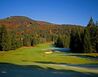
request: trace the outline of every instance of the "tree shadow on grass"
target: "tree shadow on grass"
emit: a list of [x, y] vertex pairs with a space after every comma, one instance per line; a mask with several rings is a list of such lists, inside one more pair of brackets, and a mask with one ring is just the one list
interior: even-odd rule
[[[93, 59], [98, 60], [98, 56], [94, 56], [96, 57], [88, 55], [76, 54], [69, 54], [69, 56], [75, 56], [83, 58]], [[68, 54], [67, 53], [67, 55], [68, 55]]]
[[74, 64], [62, 63], [58, 63], [46, 61], [35, 61], [36, 63], [49, 64], [58, 64], [63, 65], [74, 66], [78, 67], [91, 68], [98, 69], [98, 63], [94, 63], [84, 64]]
[[49, 61], [35, 61], [35, 63], [39, 63], [46, 64], [60, 64], [62, 63], [58, 63]]
[[0, 77], [98, 77], [98, 74], [84, 73], [82, 73], [70, 70], [58, 70], [48, 67], [46, 69], [36, 65], [18, 65], [7, 63], [0, 63]]

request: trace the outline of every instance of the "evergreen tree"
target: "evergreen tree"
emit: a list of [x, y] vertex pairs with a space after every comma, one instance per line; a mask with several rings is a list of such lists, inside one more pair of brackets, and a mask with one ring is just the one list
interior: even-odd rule
[[87, 52], [92, 52], [92, 47], [91, 42], [90, 38], [91, 40], [90, 35], [88, 28], [85, 28], [84, 35], [84, 50], [85, 54]]
[[92, 16], [87, 26], [88, 31], [90, 36], [91, 47], [92, 47], [90, 52], [96, 52], [96, 37], [95, 39], [96, 31], [96, 27], [94, 23]]
[[1, 30], [2, 34], [1, 37], [2, 35], [1, 42], [1, 46], [3, 51], [7, 51], [11, 49], [11, 41], [10, 32], [8, 32], [5, 26], [2, 26]]
[[70, 35], [68, 33], [63, 36], [65, 37], [62, 37], [63, 44], [64, 48], [69, 48], [70, 44]]
[[76, 52], [79, 53], [83, 52], [83, 33], [79, 31], [82, 31], [78, 29], [76, 29], [76, 30], [71, 32], [71, 34], [70, 38], [71, 36], [70, 41], [70, 47], [72, 52]]
[[0, 24], [0, 52], [2, 49], [2, 44], [1, 46], [2, 38], [2, 26]]
[[96, 34], [95, 39], [96, 37], [95, 41], [96, 39], [96, 51], [98, 54], [98, 26], [96, 26]]
[[87, 27], [91, 27], [95, 25], [92, 17], [91, 17], [87, 26]]
[[31, 46], [35, 46], [35, 45], [39, 44], [39, 38], [33, 37], [31, 41]]
[[56, 48], [57, 47], [62, 47], [60, 48], [64, 47], [62, 38], [60, 37], [62, 36], [58, 36], [57, 41], [55, 43]]
[[13, 50], [17, 48], [17, 43], [16, 38], [17, 40], [16, 35], [17, 34], [13, 31], [12, 30], [10, 37], [11, 35], [11, 49]]
[[23, 43], [24, 46], [31, 46], [31, 39], [29, 34], [25, 34], [24, 36]]

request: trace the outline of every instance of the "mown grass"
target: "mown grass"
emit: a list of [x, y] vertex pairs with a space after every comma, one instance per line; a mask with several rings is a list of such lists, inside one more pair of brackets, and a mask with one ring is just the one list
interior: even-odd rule
[[[91, 64], [91, 63], [93, 64], [98, 63], [98, 62], [97, 60], [87, 59], [89, 58], [84, 58], [73, 55], [63, 55], [68, 53], [60, 52], [55, 52], [51, 54], [46, 55], [44, 52], [48, 51], [46, 50], [42, 50], [46, 48], [50, 48], [52, 47], [51, 43], [46, 43], [44, 44], [40, 44], [35, 47], [23, 47], [18, 49], [5, 52], [3, 51], [0, 52], [0, 62], [4, 62], [18, 64], [23, 65], [32, 64], [36, 62], [43, 62], [58, 63], [73, 64]], [[94, 54], [88, 54], [86, 54], [91, 56], [92, 55], [94, 56]]]

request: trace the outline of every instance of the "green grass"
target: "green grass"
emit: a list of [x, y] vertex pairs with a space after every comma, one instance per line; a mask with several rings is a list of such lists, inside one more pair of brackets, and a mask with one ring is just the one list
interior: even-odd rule
[[[98, 58], [98, 54], [93, 53], [89, 54], [91, 53], [85, 54], [76, 54], [70, 53], [58, 52], [54, 52], [51, 54], [45, 55], [47, 54], [43, 53], [50, 50], [44, 50], [52, 47], [51, 43], [46, 43], [44, 44], [40, 44], [34, 47], [24, 47], [14, 50], [4, 52], [6, 51], [0, 51], [0, 63], [6, 63], [20, 65], [36, 65], [41, 67], [45, 69], [50, 68], [58, 70], [70, 70], [79, 72], [83, 72], [96, 73], [98, 74], [98, 70], [94, 69], [83, 68], [81, 67], [74, 66], [70, 66], [70, 64], [98, 64], [98, 60], [94, 59], [84, 58], [86, 57], [79, 57], [82, 56], [88, 56], [95, 57], [97, 56]], [[64, 63], [67, 65], [57, 64], [59, 63]]]
[[[23, 65], [30, 64], [37, 62], [48, 62], [59, 63], [74, 64], [85, 64], [98, 63], [98, 61], [96, 60], [91, 60], [87, 58], [78, 57], [74, 55], [75, 56], [71, 55], [65, 55], [63, 54], [67, 54], [69, 53], [59, 52], [55, 52], [51, 54], [47, 55], [43, 52], [45, 52], [48, 50], [42, 50], [46, 48], [51, 48], [52, 47], [51, 43], [46, 43], [44, 44], [40, 44], [35, 47], [23, 47], [18, 49], [5, 52], [3, 51], [0, 52], [0, 62], [4, 62], [18, 64], [22, 65], [25, 64]], [[90, 53], [89, 55], [91, 55]]]

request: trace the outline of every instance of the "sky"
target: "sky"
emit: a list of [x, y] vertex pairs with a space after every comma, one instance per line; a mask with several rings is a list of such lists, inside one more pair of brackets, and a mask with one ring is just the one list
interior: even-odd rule
[[89, 21], [90, 17], [93, 17], [94, 21], [98, 21], [98, 0], [0, 0], [0, 19], [5, 18], [11, 16], [26, 16], [31, 18], [35, 20], [38, 20], [45, 21], [57, 24], [72, 24], [87, 25], [88, 21]]

